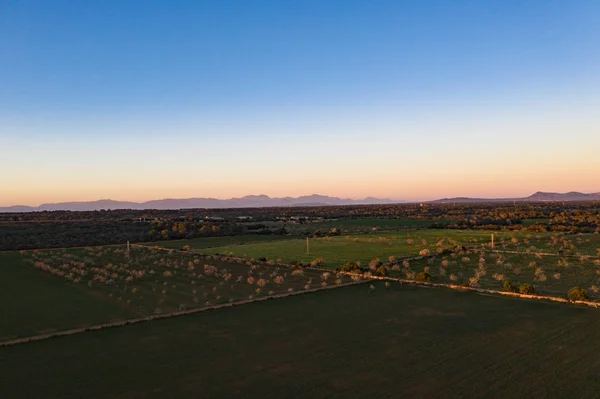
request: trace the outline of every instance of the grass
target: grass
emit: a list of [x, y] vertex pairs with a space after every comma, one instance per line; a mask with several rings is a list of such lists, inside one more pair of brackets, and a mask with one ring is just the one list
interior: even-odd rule
[[133, 312], [120, 304], [101, 300], [92, 293], [85, 292], [78, 287], [46, 274], [42, 273], [26, 264], [25, 259], [17, 253], [1, 253], [0, 258], [0, 292], [2, 292], [2, 322], [0, 326], [0, 341], [15, 338], [105, 322], [111, 320], [133, 317]]
[[[437, 250], [439, 240], [445, 240], [441, 247], [448, 248], [453, 247], [453, 242], [466, 245], [491, 241], [490, 232], [478, 231], [440, 230], [409, 230], [405, 231], [329, 237], [310, 239], [309, 246], [309, 254], [306, 253], [306, 239], [296, 239], [277, 242], [271, 242], [208, 248], [200, 252], [212, 254], [231, 254], [242, 257], [255, 258], [280, 259], [285, 262], [301, 261], [307, 263], [318, 257], [324, 258], [326, 267], [332, 269], [340, 267], [345, 263], [359, 261], [365, 266], [376, 257], [386, 262], [389, 256], [393, 256], [397, 258], [417, 256], [421, 250], [426, 248], [433, 252]], [[508, 236], [508, 233], [496, 233], [497, 237]]]
[[3, 394], [8, 397], [39, 397], [41, 391], [56, 397], [158, 397], [254, 397], [269, 398], [391, 397], [448, 398], [481, 397], [491, 398], [554, 397], [595, 398], [600, 387], [596, 345], [600, 348], [600, 321], [598, 310], [507, 298], [499, 298], [439, 289], [425, 289], [395, 285], [386, 290], [382, 283], [376, 283], [373, 295], [365, 285], [344, 288], [199, 314], [4, 348], [0, 348], [0, 373], [3, 377]]
[[349, 277], [306, 270], [293, 270], [275, 265], [251, 264], [241, 261], [224, 262], [220, 260], [203, 258], [197, 254], [158, 250], [141, 246], [135, 246], [127, 259], [125, 247], [100, 247], [66, 250], [44, 250], [0, 255], [7, 265], [1, 268], [3, 287], [11, 299], [6, 308], [7, 322], [0, 326], [0, 336], [6, 339], [107, 322], [112, 320], [139, 317], [250, 299], [255, 297], [272, 295], [349, 282]]
[[165, 248], [178, 249], [182, 249], [182, 247], [188, 245], [193, 249], [201, 249], [213, 247], [236, 245], [241, 245], [251, 243], [278, 241], [298, 238], [293, 236], [279, 235], [258, 235], [241, 235], [217, 237], [206, 237], [183, 240], [159, 241], [158, 242], [144, 243], [144, 245], [153, 246], [159, 246]]

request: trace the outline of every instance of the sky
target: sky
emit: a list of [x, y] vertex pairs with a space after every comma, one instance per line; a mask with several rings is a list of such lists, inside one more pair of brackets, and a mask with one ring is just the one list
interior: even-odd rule
[[296, 196], [315, 193], [350, 198], [376, 197], [403, 200], [424, 200], [456, 196], [487, 197], [525, 196], [537, 191], [600, 191], [600, 1], [511, 1], [348, 1], [244, 1], [64, 1], [4, 0], [0, 2], [0, 206], [106, 199], [141, 201], [153, 199], [203, 197], [227, 198], [253, 194]]

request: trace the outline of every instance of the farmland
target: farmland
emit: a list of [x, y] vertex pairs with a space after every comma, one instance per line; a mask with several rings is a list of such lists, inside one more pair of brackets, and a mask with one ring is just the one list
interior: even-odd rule
[[335, 228], [344, 233], [352, 233], [369, 232], [374, 229], [379, 230], [398, 230], [424, 228], [428, 228], [434, 224], [444, 225], [452, 222], [444, 220], [440, 221], [425, 220], [402, 218], [358, 218], [356, 219], [342, 219], [302, 224], [284, 224], [286, 230], [294, 233], [313, 232], [318, 230], [323, 231], [327, 231]]
[[[3, 389], [10, 396], [34, 397], [40, 392], [49, 392], [58, 397], [323, 397], [376, 396], [399, 397], [593, 397], [599, 388], [596, 376], [600, 368], [594, 359], [598, 310], [512, 298], [503, 298], [437, 288], [426, 289], [393, 281], [360, 280], [381, 274], [414, 281], [421, 272], [437, 282], [501, 290], [509, 279], [514, 288], [529, 282], [537, 294], [565, 298], [571, 287], [580, 285], [593, 301], [600, 300], [600, 235], [529, 231], [429, 228], [432, 222], [441, 225], [452, 220], [368, 217], [314, 222], [322, 216], [306, 209], [309, 224], [289, 223], [283, 229], [273, 218], [235, 227], [236, 220], [215, 223], [206, 236], [205, 219], [175, 216], [150, 222], [164, 240], [124, 246], [120, 236], [118, 245], [0, 253], [0, 288], [9, 300], [4, 302], [0, 341], [79, 328], [76, 334], [0, 348]], [[86, 332], [87, 327], [141, 318], [152, 321]], [[333, 270], [342, 267], [355, 267], [353, 277]], [[208, 310], [179, 317], [158, 318], [180, 312]], [[305, 268], [318, 258], [320, 270]], [[466, 216], [461, 223], [469, 224], [478, 217]], [[479, 218], [480, 226], [489, 226], [489, 218]], [[305, 295], [287, 296], [323, 288], [329, 288]], [[366, 282], [356, 286], [344, 286], [353, 280]], [[248, 233], [250, 225], [262, 234]]]
[[326, 268], [333, 269], [340, 267], [345, 263], [359, 261], [365, 265], [375, 258], [386, 260], [391, 256], [398, 258], [418, 256], [421, 250], [428, 249], [434, 253], [439, 248], [451, 248], [456, 245], [472, 245], [489, 242], [490, 236], [489, 232], [473, 231], [418, 230], [407, 230], [398, 232], [389, 232], [316, 238], [310, 239], [308, 255], [306, 249], [306, 240], [299, 239], [276, 242], [270, 242], [233, 246], [216, 247], [200, 250], [200, 252], [211, 254], [224, 254], [250, 258], [259, 258], [264, 257], [289, 263], [297, 261], [306, 263], [310, 263], [314, 258], [324, 258]]
[[2, 253], [0, 257], [0, 290], [4, 299], [2, 305], [2, 322], [0, 326], [0, 340], [5, 340], [13, 338], [57, 331], [79, 326], [84, 326], [101, 323], [112, 320], [133, 317], [134, 313], [114, 302], [98, 298], [91, 293], [84, 292], [78, 287], [65, 281], [35, 269], [25, 262], [25, 258], [17, 253]]
[[375, 283], [373, 292], [361, 285], [153, 322], [0, 349], [0, 372], [3, 376], [3, 392], [10, 397], [36, 397], [41, 392], [51, 392], [58, 397], [220, 397], [231, 396], [272, 398], [291, 397], [363, 397], [370, 396], [436, 398], [485, 397], [489, 398], [526, 397], [595, 397], [600, 387], [597, 377], [600, 367], [596, 359], [596, 343], [600, 341], [600, 327], [597, 310], [508, 298], [499, 298], [439, 289], [425, 289], [394, 285], [387, 290], [382, 283]]
[[11, 300], [5, 307], [9, 317], [0, 329], [0, 335], [6, 339], [79, 327], [128, 318], [159, 314], [244, 300], [331, 285], [338, 285], [351, 280], [347, 277], [301, 269], [290, 269], [272, 264], [252, 263], [234, 259], [223, 261], [215, 257], [207, 258], [177, 251], [166, 251], [135, 245], [128, 254], [125, 247], [91, 247], [83, 249], [31, 251], [0, 255], [5, 292], [12, 294]]
[[250, 234], [246, 235], [241, 235], [217, 237], [207, 237], [184, 240], [179, 240], [163, 241], [156, 243], [147, 243], [146, 245], [154, 246], [158, 245], [163, 248], [180, 249], [187, 245], [194, 249], [202, 249], [206, 248], [248, 244], [253, 243], [257, 243], [288, 240], [298, 238], [293, 236], [279, 235], [263, 235]]
[[424, 272], [429, 273], [435, 282], [454, 284], [463, 284], [473, 287], [478, 287], [496, 290], [504, 290], [504, 281], [509, 280], [518, 288], [523, 283], [532, 284], [538, 294], [551, 296], [566, 297], [568, 290], [574, 286], [581, 286], [588, 290], [589, 295], [593, 299], [599, 298], [600, 288], [600, 265], [596, 260], [569, 258], [564, 258], [557, 256], [543, 256], [528, 254], [496, 253], [483, 249], [456, 253], [446, 256], [433, 257], [426, 260], [413, 261], [391, 267], [389, 274], [396, 277], [414, 279], [417, 273]]
[[600, 234], [568, 234], [538, 235], [527, 234], [520, 237], [511, 237], [505, 236], [500, 238], [497, 249], [502, 250], [510, 250], [514, 251], [535, 253], [539, 252], [570, 256], [600, 256]]

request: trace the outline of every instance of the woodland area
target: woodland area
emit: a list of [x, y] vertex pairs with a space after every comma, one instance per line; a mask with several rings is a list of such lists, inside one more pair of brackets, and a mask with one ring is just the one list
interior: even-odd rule
[[[322, 223], [339, 220], [382, 219], [388, 220], [401, 219], [421, 221], [420, 228], [448, 229], [478, 229], [544, 232], [589, 233], [600, 232], [600, 202], [567, 203], [548, 202], [541, 203], [417, 204], [264, 208], [228, 209], [139, 210], [108, 210], [88, 212], [76, 212], [62, 211], [0, 214], [0, 250], [12, 250], [114, 244], [127, 242], [140, 242], [247, 234], [308, 235], [318, 235], [329, 234], [329, 229], [323, 229]], [[300, 233], [297, 226], [304, 226]]]

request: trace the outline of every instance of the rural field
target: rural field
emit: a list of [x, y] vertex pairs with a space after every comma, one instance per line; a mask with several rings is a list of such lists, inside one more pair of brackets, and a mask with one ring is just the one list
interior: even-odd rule
[[532, 284], [537, 294], [550, 296], [565, 297], [572, 286], [580, 286], [585, 288], [592, 299], [599, 299], [600, 287], [600, 264], [597, 259], [577, 258], [568, 258], [550, 255], [517, 254], [491, 251], [487, 248], [456, 252], [449, 255], [433, 257], [421, 260], [407, 262], [389, 267], [389, 276], [413, 280], [418, 273], [428, 273], [434, 282], [453, 284], [459, 284], [496, 290], [504, 290], [504, 284], [509, 279], [517, 290], [521, 284], [526, 283]]
[[536, 253], [540, 252], [559, 255], [583, 257], [589, 256], [596, 257], [600, 256], [600, 234], [546, 234], [542, 235], [538, 234], [527, 234], [519, 236], [509, 237], [501, 237], [496, 249], [501, 250], [510, 250], [523, 252]]
[[108, 322], [245, 300], [350, 282], [350, 278], [325, 271], [321, 272], [296, 268], [280, 267], [273, 264], [253, 263], [235, 259], [223, 260], [179, 251], [168, 251], [142, 246], [133, 246], [128, 256], [126, 247], [90, 247], [83, 249], [30, 251], [0, 254], [1, 274], [0, 284], [11, 300], [3, 308], [6, 320], [0, 327], [0, 336], [4, 340]]
[[85, 326], [102, 323], [109, 321], [134, 317], [134, 312], [118, 303], [111, 301], [107, 301], [105, 297], [99, 297], [59, 278], [37, 270], [25, 261], [25, 257], [16, 252], [11, 253], [0, 253], [0, 290], [4, 299], [2, 305], [2, 323], [0, 323], [0, 341], [21, 337], [47, 333], [81, 326]]
[[[346, 263], [359, 261], [364, 265], [368, 265], [370, 261], [376, 258], [387, 261], [390, 256], [397, 258], [412, 257], [419, 256], [420, 251], [427, 249], [434, 254], [439, 249], [449, 249], [459, 245], [471, 246], [491, 242], [491, 233], [482, 231], [440, 230], [407, 230], [396, 232], [380, 232], [368, 234], [362, 234], [315, 238], [309, 239], [309, 254], [307, 251], [305, 239], [293, 239], [284, 241], [253, 243], [241, 245], [232, 245], [219, 247], [203, 248], [195, 246], [192, 240], [188, 243], [192, 249], [198, 248], [200, 252], [207, 254], [221, 254], [256, 259], [264, 257], [268, 259], [279, 260], [286, 263], [297, 262], [309, 263], [316, 258], [323, 258], [327, 269], [337, 269]], [[495, 233], [499, 237], [511, 237], [510, 233]]]
[[395, 284], [388, 288], [380, 281], [371, 289], [365, 284], [208, 312], [26, 344], [0, 348], [0, 372], [3, 377], [2, 391], [8, 397], [36, 397], [41, 392], [52, 392], [55, 397], [257, 397], [268, 398], [388, 397], [451, 398], [477, 397], [496, 398], [596, 398], [600, 387], [596, 346], [600, 346], [600, 321], [597, 310], [510, 298], [500, 298], [441, 289], [426, 289]]
[[289, 231], [296, 233], [310, 232], [318, 230], [325, 232], [334, 228], [338, 229], [343, 233], [349, 234], [372, 231], [373, 229], [382, 230], [400, 230], [422, 228], [428, 228], [434, 224], [442, 225], [451, 223], [451, 221], [445, 220], [426, 220], [402, 218], [358, 218], [354, 219], [344, 218], [342, 219], [318, 222], [314, 222], [303, 224], [295, 224], [285, 223], [281, 224]]
[[299, 237], [282, 235], [269, 235], [248, 234], [242, 235], [216, 237], [206, 237], [184, 240], [175, 240], [143, 243], [143, 245], [154, 246], [159, 246], [164, 248], [181, 249], [187, 245], [194, 249], [202, 249], [206, 248], [227, 246], [234, 245], [243, 245], [251, 243], [276, 242], [293, 239], [297, 239]]

